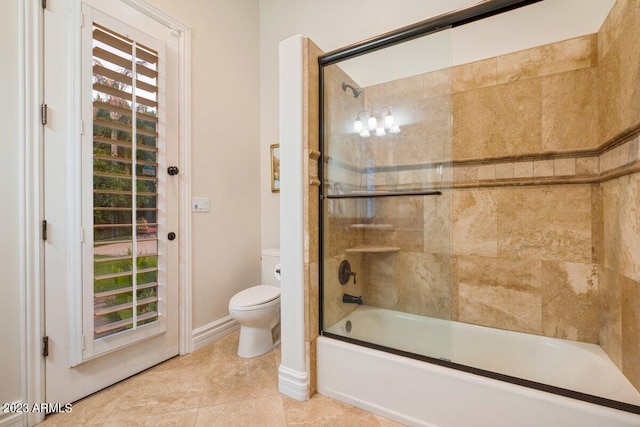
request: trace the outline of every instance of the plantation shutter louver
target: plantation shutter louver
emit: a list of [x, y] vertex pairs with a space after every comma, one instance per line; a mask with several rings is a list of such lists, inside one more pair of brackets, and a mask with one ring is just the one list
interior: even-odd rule
[[98, 339], [158, 321], [159, 316], [158, 251], [158, 224], [159, 220], [158, 197], [158, 53], [124, 36], [94, 23], [92, 44], [93, 106], [93, 293], [94, 339]]

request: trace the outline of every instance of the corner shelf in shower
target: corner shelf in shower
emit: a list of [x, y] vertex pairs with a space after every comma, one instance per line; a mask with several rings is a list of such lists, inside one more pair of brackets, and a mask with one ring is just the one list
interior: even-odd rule
[[385, 246], [372, 246], [364, 245], [362, 246], [357, 246], [349, 248], [345, 250], [347, 253], [392, 253], [401, 251], [399, 247]]

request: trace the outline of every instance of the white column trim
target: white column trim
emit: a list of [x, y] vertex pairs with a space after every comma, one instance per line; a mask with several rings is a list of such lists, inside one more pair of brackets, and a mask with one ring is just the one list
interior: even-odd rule
[[303, 372], [290, 369], [281, 364], [279, 368], [279, 391], [283, 394], [300, 401], [305, 401], [309, 399], [309, 374], [305, 371]]
[[[21, 2], [19, 25], [19, 107], [20, 174], [19, 185], [20, 201], [19, 208], [21, 221], [20, 226], [21, 241], [20, 248], [20, 276], [21, 313], [20, 317], [22, 358], [21, 375], [22, 401], [30, 405], [45, 401], [45, 366], [44, 359], [41, 355], [41, 340], [44, 333], [44, 279], [43, 260], [44, 247], [40, 233], [43, 216], [42, 190], [43, 152], [43, 129], [40, 123], [40, 107], [43, 101], [43, 57], [42, 32], [43, 12], [39, 2]], [[23, 418], [24, 425], [34, 425], [44, 420], [44, 413], [28, 413]]]
[[304, 181], [303, 176], [303, 38], [299, 34], [281, 42], [279, 46], [279, 135], [281, 159], [280, 230], [282, 275], [281, 286], [281, 330], [282, 358], [279, 370], [279, 389], [281, 393], [300, 401], [309, 400], [309, 374], [305, 355], [304, 290], [303, 212]]

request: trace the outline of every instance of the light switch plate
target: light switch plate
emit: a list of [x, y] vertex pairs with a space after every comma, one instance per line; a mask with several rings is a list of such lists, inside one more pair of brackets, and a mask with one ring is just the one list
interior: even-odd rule
[[209, 212], [209, 198], [203, 197], [193, 197], [192, 200], [192, 212]]

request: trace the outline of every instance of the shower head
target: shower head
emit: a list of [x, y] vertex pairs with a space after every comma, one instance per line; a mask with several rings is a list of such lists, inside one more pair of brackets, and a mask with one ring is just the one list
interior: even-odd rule
[[355, 87], [344, 82], [342, 84], [342, 88], [345, 93], [348, 88], [351, 89], [355, 98], [360, 98], [361, 94], [362, 96], [363, 91], [362, 89]]

